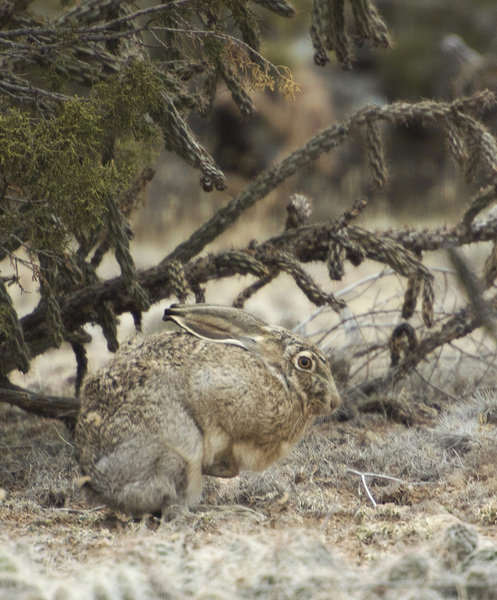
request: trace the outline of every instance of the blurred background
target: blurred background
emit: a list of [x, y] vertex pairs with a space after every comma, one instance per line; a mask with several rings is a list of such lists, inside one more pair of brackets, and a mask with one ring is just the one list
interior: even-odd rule
[[[384, 51], [372, 49], [369, 45], [357, 50], [352, 71], [345, 72], [334, 62], [322, 68], [314, 65], [312, 46], [308, 35], [310, 2], [294, 2], [296, 17], [285, 20], [261, 9], [264, 32], [262, 53], [274, 63], [289, 66], [302, 89], [295, 100], [285, 100], [275, 92], [255, 92], [256, 115], [250, 119], [241, 117], [228, 92], [221, 90], [211, 122], [199, 120], [190, 124], [228, 177], [228, 190], [204, 194], [198, 186], [197, 175], [168, 154], [161, 157], [157, 174], [150, 189], [150, 203], [145, 212], [138, 216], [137, 229], [149, 231], [150, 223], [158, 236], [168, 233], [167, 244], [175, 245], [179, 222], [194, 220], [199, 224], [219, 206], [238, 194], [247, 182], [304, 143], [323, 128], [343, 120], [363, 106], [398, 101], [413, 102], [431, 98], [448, 100], [486, 88], [497, 90], [497, 3], [486, 0], [379, 0], [378, 5], [393, 38], [393, 49]], [[455, 223], [479, 182], [471, 187], [465, 185], [445, 147], [443, 135], [434, 127], [420, 125], [401, 128], [385, 126], [383, 133], [390, 176], [389, 186], [376, 197], [365, 214], [381, 223], [394, 221], [408, 222], [411, 217]], [[357, 197], [369, 189], [369, 174], [365, 166], [362, 137], [358, 136], [287, 181], [245, 217], [245, 222], [273, 225], [275, 219], [281, 225], [289, 193], [302, 192], [313, 200], [315, 221], [337, 217]], [[485, 117], [488, 126], [496, 130], [495, 116], [490, 111]], [[244, 231], [236, 229], [233, 239], [239, 243]]]
[[[242, 118], [228, 91], [220, 89], [212, 120], [194, 119], [189, 124], [228, 176], [228, 190], [206, 194], [198, 184], [198, 174], [170, 153], [164, 152], [157, 157], [155, 178], [150, 186], [145, 209], [135, 215], [134, 232], [148, 242], [157, 241], [168, 251], [183, 239], [185, 233], [199, 225], [218, 207], [237, 195], [250, 180], [304, 143], [323, 128], [343, 120], [363, 106], [398, 101], [416, 102], [425, 99], [450, 99], [486, 88], [497, 90], [497, 4], [492, 0], [378, 0], [377, 5], [388, 26], [394, 48], [385, 51], [373, 49], [368, 45], [356, 50], [352, 71], [345, 72], [333, 60], [323, 68], [315, 66], [309, 32], [311, 1], [301, 0], [292, 2], [297, 15], [287, 20], [259, 7], [262, 32], [262, 54], [275, 64], [288, 66], [302, 89], [295, 100], [284, 99], [276, 92], [254, 92], [257, 113], [254, 117]], [[378, 195], [366, 214], [380, 223], [398, 220], [442, 218], [444, 222], [456, 222], [473, 189], [462, 182], [438, 130], [420, 125], [401, 128], [385, 127], [383, 132], [390, 175], [388, 188]], [[259, 235], [284, 220], [284, 210], [289, 194], [303, 192], [313, 200], [315, 220], [330, 219], [340, 214], [355, 198], [369, 190], [369, 176], [365, 164], [362, 139], [358, 136], [283, 184], [272, 196], [259, 204], [244, 219], [260, 226]], [[41, 15], [49, 15], [60, 8], [60, 0], [35, 0], [30, 7]], [[226, 233], [238, 244], [256, 234], [241, 227]], [[488, 126], [496, 131], [496, 116], [490, 112], [485, 117]]]

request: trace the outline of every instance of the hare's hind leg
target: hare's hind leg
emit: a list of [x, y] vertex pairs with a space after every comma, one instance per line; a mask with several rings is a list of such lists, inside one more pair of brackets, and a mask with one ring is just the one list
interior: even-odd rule
[[201, 457], [193, 456], [185, 457], [158, 437], [147, 436], [142, 438], [135, 437], [125, 441], [108, 454], [101, 456], [94, 464], [91, 470], [89, 486], [111, 505], [124, 512], [136, 515], [160, 512], [169, 505], [195, 503], [201, 495], [202, 479], [200, 468]]

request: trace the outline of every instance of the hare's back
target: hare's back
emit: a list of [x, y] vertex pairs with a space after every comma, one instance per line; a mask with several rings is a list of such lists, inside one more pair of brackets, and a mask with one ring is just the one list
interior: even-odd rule
[[200, 388], [207, 392], [219, 388], [227, 392], [245, 385], [255, 387], [268, 385], [272, 375], [262, 361], [243, 349], [229, 344], [215, 344], [184, 333], [167, 333], [163, 332], [143, 339], [134, 340], [122, 346], [107, 366], [87, 378], [82, 391], [82, 403], [81, 414], [91, 411], [101, 415], [114, 414], [128, 404], [132, 405], [134, 411], [140, 411], [140, 403], [136, 403], [136, 397], [147, 398], [146, 403], [156, 414], [167, 405], [168, 399], [184, 397], [191, 400], [191, 394], [198, 392]]
[[[178, 333], [159, 333], [146, 338], [137, 338], [121, 346], [108, 364], [97, 372], [88, 376], [82, 390], [82, 398], [81, 415], [90, 411], [105, 414], [115, 414], [126, 403], [134, 402], [135, 395], [148, 396], [148, 401], [153, 404], [157, 402], [157, 394], [163, 397], [164, 390], [162, 384], [165, 375], [169, 374], [174, 379], [182, 379], [186, 374], [184, 368], [185, 360], [193, 354], [199, 341], [189, 336]], [[139, 409], [139, 405], [135, 405], [135, 410]]]
[[82, 391], [82, 401], [75, 434], [76, 447], [79, 461], [85, 472], [91, 473], [93, 465], [103, 456], [107, 456], [117, 448], [121, 454], [125, 444], [132, 440], [151, 439], [162, 439], [186, 457], [197, 455], [201, 434], [185, 405], [184, 394], [187, 383], [180, 359], [186, 343], [188, 351], [194, 350], [185, 338], [191, 337], [175, 333], [169, 334], [164, 333], [128, 343], [119, 350], [108, 365], [88, 378]]

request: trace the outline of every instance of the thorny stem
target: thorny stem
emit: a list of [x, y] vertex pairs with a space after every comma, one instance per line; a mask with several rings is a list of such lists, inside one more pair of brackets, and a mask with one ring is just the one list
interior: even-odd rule
[[[462, 100], [453, 103], [421, 102], [417, 104], [399, 103], [380, 107], [376, 106], [366, 107], [341, 124], [333, 125], [312, 138], [303, 146], [293, 152], [276, 166], [257, 177], [255, 181], [244, 189], [240, 196], [221, 208], [186, 241], [179, 245], [163, 262], [174, 259], [186, 262], [200, 252], [237, 220], [242, 213], [264, 197], [297, 171], [343, 143], [352, 133], [367, 123], [383, 120], [391, 121], [397, 124], [402, 124], [417, 118], [427, 122], [442, 120], [453, 114], [454, 108], [464, 105]], [[472, 100], [486, 105], [497, 103], [497, 95], [490, 92], [481, 92]], [[479, 125], [471, 119], [472, 124]], [[291, 230], [290, 235], [295, 235]]]

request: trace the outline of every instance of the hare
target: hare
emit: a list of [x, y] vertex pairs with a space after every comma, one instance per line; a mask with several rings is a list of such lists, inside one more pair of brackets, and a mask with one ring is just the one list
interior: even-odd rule
[[240, 309], [204, 304], [195, 306], [175, 305], [166, 310], [163, 319], [177, 323], [185, 332], [164, 332], [131, 342], [119, 350], [109, 365], [86, 381], [82, 394], [82, 405], [75, 433], [76, 450], [86, 486], [108, 505], [136, 516], [148, 513], [159, 513], [171, 505], [192, 505], [199, 501], [204, 475], [231, 478], [242, 470], [259, 471], [286, 455], [315, 416], [331, 413], [339, 405], [339, 397], [326, 356], [311, 342], [280, 327], [271, 327], [261, 319]]

